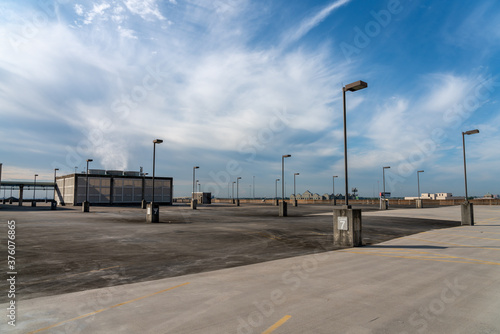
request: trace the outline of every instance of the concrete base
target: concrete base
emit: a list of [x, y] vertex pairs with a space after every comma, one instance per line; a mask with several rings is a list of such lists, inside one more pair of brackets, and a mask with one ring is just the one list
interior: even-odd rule
[[468, 202], [466, 203], [461, 204], [461, 225], [472, 226], [474, 225], [474, 219], [473, 204]]
[[232, 199], [232, 204], [235, 204], [236, 203], [235, 199]]
[[146, 209], [147, 207], [147, 202], [146, 200], [142, 200], [141, 203], [141, 209]]
[[57, 202], [55, 201], [51, 201], [51, 210], [56, 210], [57, 208]]
[[236, 206], [240, 206], [240, 201], [238, 198], [236, 201]]
[[423, 208], [423, 201], [421, 199], [417, 199], [419, 200], [416, 200], [416, 208]]
[[3, 204], [6, 204], [7, 200], [8, 199], [3, 199]]
[[9, 199], [9, 204], [13, 204], [13, 200], [11, 199]]
[[82, 212], [89, 212], [90, 203], [88, 201], [84, 201], [82, 204]]
[[388, 201], [385, 199], [381, 198], [380, 201], [380, 210], [387, 210], [388, 208]]
[[334, 246], [339, 247], [355, 247], [362, 246], [362, 224], [361, 209], [352, 209], [342, 208], [333, 210], [333, 226]]
[[148, 223], [158, 223], [159, 221], [159, 206], [157, 203], [153, 204], [154, 203], [149, 203], [147, 204], [146, 221]]
[[296, 207], [298, 206], [297, 200], [293, 200], [293, 206]]
[[196, 199], [192, 199], [191, 202], [191, 209], [196, 210], [197, 208], [197, 201]]
[[277, 199], [276, 200], [275, 198], [274, 203], [275, 206], [279, 206], [280, 201]]
[[279, 204], [279, 216], [282, 217], [286, 217], [287, 215], [287, 202], [283, 201], [280, 201]]
[[31, 203], [31, 207], [36, 207], [36, 201], [32, 201]]

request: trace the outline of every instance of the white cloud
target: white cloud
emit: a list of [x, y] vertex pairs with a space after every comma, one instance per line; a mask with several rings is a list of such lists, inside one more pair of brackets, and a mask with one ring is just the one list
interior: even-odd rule
[[[94, 2], [93, 7], [90, 11], [86, 13], [84, 21], [85, 24], [91, 24], [94, 20], [95, 18], [100, 16], [103, 20], [108, 18], [104, 15], [107, 9], [109, 9], [111, 6], [107, 3], [95, 4]], [[80, 9], [78, 10], [81, 10], [81, 6]]]
[[158, 0], [126, 0], [125, 3], [126, 7], [134, 14], [138, 15], [145, 20], [151, 20], [155, 19], [164, 20], [165, 18], [161, 13], [158, 7]]
[[120, 26], [119, 25], [117, 29], [121, 37], [126, 38], [133, 39], [137, 39], [137, 36], [135, 35], [135, 31], [131, 30], [132, 29], [127, 29]]

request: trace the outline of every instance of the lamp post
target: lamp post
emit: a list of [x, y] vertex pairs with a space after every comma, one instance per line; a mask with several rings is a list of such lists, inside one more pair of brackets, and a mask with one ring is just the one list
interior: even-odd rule
[[201, 183], [198, 183], [198, 192], [201, 192]]
[[275, 204], [277, 207], [278, 203], [277, 190], [277, 184], [280, 180], [281, 179], [276, 179], [275, 182]]
[[418, 194], [418, 198], [416, 202], [416, 206], [417, 208], [421, 208], [423, 207], [421, 197], [420, 189], [419, 174], [424, 172], [424, 170], [420, 170], [418, 171], [417, 172], [417, 178]]
[[85, 200], [82, 204], [82, 212], [89, 212], [90, 203], [89, 202], [88, 198], [89, 186], [89, 163], [94, 161], [92, 160], [94, 159], [87, 159], [86, 162], [86, 177], [85, 196]]
[[53, 199], [55, 202], [56, 198], [56, 174], [59, 169], [60, 168], [54, 168], [54, 197]]
[[293, 205], [295, 206], [299, 205], [297, 204], [296, 191], [296, 176], [301, 174], [299, 173], [294, 173], [294, 200]]
[[281, 177], [282, 183], [282, 199], [280, 203], [279, 210], [279, 216], [287, 216], [287, 204], [285, 201], [285, 186], [284, 167], [284, 162], [285, 158], [288, 158], [292, 156], [289, 154], [285, 155], [282, 155], [282, 179]]
[[338, 176], [333, 176], [333, 190], [332, 188], [333, 192], [333, 204], [335, 207], [336, 203], [335, 188], [335, 178], [338, 178]]
[[236, 182], [237, 181], [233, 181], [232, 184], [232, 204], [235, 204], [234, 191], [234, 185]]
[[195, 173], [196, 169], [199, 169], [199, 166], [194, 166], [193, 169], [193, 185], [192, 200], [194, 199], [194, 194], [196, 189], [195, 186]]
[[424, 172], [424, 170], [419, 170], [421, 171], [417, 171], [417, 176], [418, 192], [418, 198], [421, 199], [420, 186], [419, 178], [419, 174]]
[[36, 179], [38, 175], [39, 174], [34, 174], [34, 187], [33, 196], [32, 207], [35, 207], [36, 205]]
[[77, 172], [77, 170], [78, 166], [76, 166], [74, 167], [75, 171], [75, 175]]
[[474, 225], [473, 204], [469, 202], [468, 197], [467, 181], [466, 162], [465, 138], [465, 135], [479, 134], [479, 129], [475, 129], [463, 132], [462, 133], [463, 147], [464, 169], [465, 193], [465, 202], [461, 206], [461, 219], [462, 217], [461, 225]]
[[253, 185], [252, 189], [253, 195], [253, 199], [255, 199], [255, 176], [253, 176]]
[[153, 141], [153, 162], [152, 185], [152, 201], [147, 206], [147, 208], [146, 221], [150, 223], [158, 223], [159, 221], [159, 208], [155, 203], [155, 162], [156, 148], [156, 144], [160, 144], [163, 143], [163, 139], [156, 139], [154, 140]]
[[237, 194], [236, 205], [238, 206], [240, 205], [239, 196], [239, 181], [241, 178], [242, 177], [237, 177]]
[[386, 200], [385, 180], [385, 171], [386, 169], [390, 169], [390, 166], [385, 166], [387, 167], [383, 167], [383, 202], [381, 197], [380, 208], [381, 209], [388, 209], [388, 206]]
[[362, 81], [357, 81], [347, 85], [343, 87], [343, 105], [344, 127], [344, 153], [345, 175], [345, 205], [349, 208], [348, 199], [348, 176], [347, 143], [347, 137], [346, 114], [346, 91], [350, 91], [352, 92], [367, 88], [367, 83]]
[[197, 179], [195, 182], [195, 173], [196, 169], [199, 169], [199, 166], [194, 166], [193, 169], [193, 187], [191, 203], [191, 209], [196, 210], [197, 206], [197, 200], [195, 197], [196, 185], [198, 181]]

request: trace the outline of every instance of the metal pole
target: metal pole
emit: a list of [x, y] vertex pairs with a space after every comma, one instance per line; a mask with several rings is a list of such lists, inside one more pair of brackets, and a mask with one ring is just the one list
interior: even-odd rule
[[87, 158], [86, 171], [86, 195], [85, 199], [86, 197], [86, 202], [88, 202], [88, 193], [89, 185], [88, 178], [89, 172], [88, 170], [89, 162]]
[[237, 180], [237, 200], [239, 200], [239, 179], [241, 179], [241, 177], [238, 177]]
[[234, 200], [234, 186], [235, 182], [233, 180], [232, 185], [232, 200]]
[[192, 195], [192, 199], [194, 199], [195, 187], [195, 169], [197, 168], [193, 167], [193, 188]]
[[255, 199], [255, 176], [253, 176], [253, 189], [252, 187], [253, 191], [253, 199]]
[[56, 199], [56, 186], [57, 188], [56, 181], [56, 172], [60, 169], [56, 168], [54, 170], [54, 202]]
[[284, 201], [284, 182], [285, 184], [284, 179], [284, 156], [282, 156], [282, 180], [281, 178], [282, 182], [282, 201]]
[[420, 198], [420, 192], [419, 177], [419, 173], [417, 170], [417, 176], [418, 190], [418, 195], [417, 193], [419, 200]]
[[39, 175], [35, 174], [34, 177], [34, 193], [33, 198], [34, 202], [35, 200], [36, 195], [35, 197], [36, 186], [36, 177]]
[[386, 198], [385, 189], [385, 167], [383, 167], [383, 195], [384, 199]]
[[296, 199], [296, 174], [294, 174], [294, 199]]
[[463, 145], [463, 149], [464, 167], [464, 171], [465, 189], [465, 202], [468, 203], [468, 197], [467, 180], [466, 164], [466, 160], [465, 143], [465, 134], [466, 133], [462, 132]]
[[345, 206], [349, 205], [348, 186], [348, 171], [347, 150], [347, 142], [346, 121], [346, 91], [344, 86], [343, 88], [343, 103], [344, 131], [344, 154], [345, 174]]
[[153, 157], [153, 167], [152, 184], [152, 209], [154, 209], [155, 190], [155, 150], [156, 142], [153, 142], [154, 146]]

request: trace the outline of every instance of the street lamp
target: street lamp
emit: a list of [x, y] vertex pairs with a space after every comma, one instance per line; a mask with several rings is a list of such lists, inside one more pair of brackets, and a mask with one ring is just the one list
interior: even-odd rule
[[420, 187], [419, 178], [419, 173], [423, 173], [425, 171], [423, 170], [419, 170], [421, 171], [417, 171], [417, 176], [418, 192], [418, 198], [421, 199]]
[[232, 204], [235, 204], [234, 191], [234, 185], [236, 182], [237, 181], [233, 181], [232, 184]]
[[34, 174], [34, 184], [33, 199], [33, 203], [35, 203], [34, 205], [36, 205], [36, 199], [35, 193], [36, 189], [36, 179], [38, 175], [39, 174]]
[[385, 169], [390, 169], [390, 166], [385, 166], [387, 167], [383, 167], [383, 199], [384, 201], [382, 203], [382, 197], [381, 200], [380, 205], [380, 209], [386, 209], [388, 208], [387, 203], [385, 200], [386, 198], [385, 181]]
[[154, 139], [156, 140], [153, 140], [154, 147], [153, 154], [153, 166], [152, 185], [152, 200], [151, 205], [152, 203], [152, 209], [154, 209], [155, 191], [155, 150], [156, 144], [160, 144], [163, 143], [163, 140], [159, 139]]
[[78, 166], [76, 166], [74, 167], [75, 171], [75, 175], [77, 172], [77, 170]]
[[362, 81], [357, 81], [347, 85], [343, 87], [343, 105], [344, 127], [344, 153], [345, 175], [345, 192], [346, 196], [345, 205], [348, 206], [348, 174], [347, 151], [347, 137], [346, 114], [346, 91], [350, 91], [352, 92], [367, 88], [368, 84]]
[[58, 168], [54, 168], [54, 202], [56, 199], [56, 172], [60, 169]]
[[238, 206], [240, 205], [239, 200], [239, 180], [243, 178], [240, 177], [237, 177], [237, 196], [236, 205]]
[[86, 162], [86, 198], [86, 202], [88, 202], [88, 199], [89, 183], [88, 179], [89, 175], [89, 163], [94, 161], [92, 160], [94, 159], [87, 159]]
[[462, 132], [463, 144], [463, 149], [464, 165], [464, 169], [465, 189], [465, 203], [468, 203], [468, 194], [467, 181], [466, 162], [465, 140], [465, 135], [470, 135], [479, 133], [479, 130], [477, 129], [473, 129], [475, 130], [471, 130], [464, 132]]
[[284, 159], [287, 158], [291, 157], [291, 155], [287, 154], [289, 155], [282, 155], [282, 201], [284, 202], [285, 199], [284, 194], [284, 187], [285, 183], [284, 172]]
[[255, 176], [253, 176], [253, 185], [252, 189], [253, 193], [253, 199], [255, 199]]
[[195, 186], [195, 170], [200, 168], [198, 167], [200, 166], [194, 166], [193, 169], [193, 185], [192, 200], [194, 199], [194, 194], [196, 189]]
[[277, 184], [280, 180], [281, 179], [276, 179], [275, 182], [275, 201], [276, 205], [278, 205], [277, 202], [278, 204], [277, 189]]
[[335, 188], [334, 184], [335, 182], [335, 178], [338, 178], [338, 176], [333, 176], [333, 204], [335, 207], [336, 203]]
[[298, 205], [296, 194], [296, 176], [301, 174], [299, 173], [294, 173], [294, 191], [293, 196], [294, 194], [293, 206], [297, 207]]

